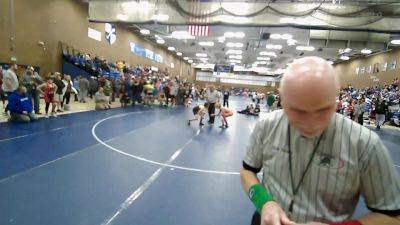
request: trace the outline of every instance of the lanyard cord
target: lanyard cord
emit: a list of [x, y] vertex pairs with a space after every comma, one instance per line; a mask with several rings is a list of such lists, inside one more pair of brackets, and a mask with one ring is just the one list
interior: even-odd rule
[[[320, 136], [315, 147], [314, 148], [310, 159], [307, 165], [306, 164], [306, 168], [302, 174], [299, 182], [295, 188], [295, 184], [292, 171], [292, 161], [291, 142], [291, 132], [290, 125], [288, 125], [288, 142], [289, 162], [289, 171], [291, 180], [291, 184], [292, 188], [293, 196], [296, 196], [302, 183], [304, 180], [305, 176], [307, 173], [311, 165], [313, 159], [324, 134], [324, 133], [320, 135]], [[294, 201], [292, 198], [292, 200], [289, 207], [289, 212], [291, 212], [293, 211], [293, 207]]]

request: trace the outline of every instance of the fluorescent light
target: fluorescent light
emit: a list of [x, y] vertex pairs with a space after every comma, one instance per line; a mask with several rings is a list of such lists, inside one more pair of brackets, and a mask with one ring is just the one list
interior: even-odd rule
[[140, 32], [142, 34], [146, 35], [150, 34], [150, 30], [145, 29], [141, 29]]
[[390, 43], [395, 45], [399, 45], [400, 43], [400, 39], [393, 39], [393, 41], [392, 39]]
[[191, 35], [190, 34], [189, 32], [185, 31], [173, 31], [171, 35], [173, 37], [171, 38], [180, 39], [195, 39], [195, 37]]
[[269, 56], [276, 57], [276, 53], [274, 52], [265, 52], [263, 51], [259, 53], [260, 55], [265, 56]]
[[278, 49], [276, 50], [282, 49], [282, 45], [278, 45], [268, 44], [266, 46], [267, 49]]
[[244, 52], [242, 50], [238, 50], [230, 49], [225, 53], [228, 54], [241, 54]]
[[314, 51], [315, 49], [315, 47], [311, 46], [298, 46], [297, 45], [296, 50], [303, 51]]
[[176, 55], [181, 56], [182, 56], [182, 53], [181, 52], [177, 52]]
[[164, 44], [165, 42], [166, 41], [162, 39], [158, 39], [155, 41], [159, 44]]
[[222, 37], [218, 37], [218, 42], [220, 43], [224, 43], [225, 42], [225, 38], [223, 35]]
[[168, 47], [168, 50], [173, 51], [176, 49], [173, 47]]
[[342, 55], [341, 57], [340, 55], [340, 59], [343, 60], [349, 60], [349, 56]]
[[205, 53], [196, 53], [196, 56], [199, 57], [207, 57], [207, 54]]
[[243, 43], [237, 43], [229, 42], [225, 45], [228, 47], [235, 47], [239, 48], [243, 47]]
[[193, 63], [193, 60], [188, 60], [188, 63]]
[[293, 36], [290, 34], [282, 34], [281, 37], [281, 39], [287, 40], [292, 39]]
[[128, 15], [124, 14], [118, 14], [117, 17], [118, 20], [127, 20], [128, 19]]
[[292, 39], [288, 39], [287, 42], [288, 45], [291, 46], [296, 44], [297, 42], [297, 41]]
[[281, 35], [279, 34], [271, 34], [270, 37], [272, 39], [281, 39]]
[[224, 37], [229, 38], [233, 38], [235, 36], [234, 32], [225, 32], [224, 35]]
[[229, 38], [243, 38], [245, 37], [245, 33], [241, 32], [225, 32], [224, 35], [224, 37]]
[[271, 59], [268, 57], [257, 57], [257, 60], [261, 60], [268, 61]]
[[214, 42], [210, 41], [208, 42], [199, 42], [198, 44], [201, 46], [214, 46]]
[[169, 19], [169, 16], [164, 14], [156, 14], [154, 15], [153, 15], [151, 19], [154, 20], [161, 21], [165, 21]]
[[372, 50], [368, 49], [362, 49], [361, 52], [363, 54], [371, 54], [372, 52]]
[[249, 18], [245, 17], [236, 16], [224, 15], [220, 15], [219, 18], [220, 21], [226, 23], [237, 23], [244, 24], [249, 22]]
[[242, 59], [242, 56], [240, 55], [229, 55], [229, 58], [232, 59]]
[[184, 60], [188, 60], [190, 58], [188, 57], [183, 57]]
[[241, 32], [236, 32], [235, 35], [236, 38], [244, 38], [245, 37], [245, 33]]

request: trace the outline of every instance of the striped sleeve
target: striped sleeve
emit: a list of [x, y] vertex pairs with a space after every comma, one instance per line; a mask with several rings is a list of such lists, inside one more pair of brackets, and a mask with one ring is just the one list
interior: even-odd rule
[[375, 133], [372, 137], [377, 140], [361, 162], [361, 193], [364, 198], [369, 209], [372, 211], [394, 216], [400, 215], [400, 178], [394, 166], [387, 149], [379, 139]]
[[249, 143], [247, 147], [247, 151], [245, 156], [244, 159], [244, 163], [253, 168], [257, 169], [261, 169], [263, 164], [263, 144], [262, 146], [263, 135], [265, 127], [265, 121], [264, 121], [257, 123], [250, 137]]

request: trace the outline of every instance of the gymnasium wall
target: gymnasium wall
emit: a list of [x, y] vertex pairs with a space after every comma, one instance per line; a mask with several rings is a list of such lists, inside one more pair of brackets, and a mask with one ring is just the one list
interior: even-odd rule
[[[40, 66], [42, 76], [48, 72], [61, 71], [61, 55], [62, 51], [59, 43], [62, 42], [84, 53], [90, 53], [92, 57], [96, 56], [102, 56], [110, 62], [114, 62], [118, 60], [124, 60], [131, 65], [135, 65], [139, 64], [155, 66], [162, 70], [168, 69], [172, 76], [181, 74], [184, 78], [193, 81], [195, 76], [193, 69], [179, 57], [165, 49], [158, 48], [156, 44], [149, 43], [136, 35], [123, 25], [116, 24], [117, 41], [111, 46], [105, 39], [104, 23], [90, 23], [88, 20], [88, 5], [78, 0], [14, 0], [15, 26], [15, 49], [11, 50], [10, 34], [11, 30], [10, 21], [10, 1], [3, 0], [0, 9], [0, 27], [2, 34], [0, 37], [0, 62], [11, 63], [11, 57], [17, 57], [17, 64]], [[129, 42], [133, 42], [153, 51], [158, 54], [162, 55], [164, 59], [168, 64], [156, 62], [141, 56], [136, 55], [130, 52], [130, 47]], [[95, 40], [88, 37], [88, 29], [89, 27], [102, 32], [101, 42]], [[38, 44], [39, 40], [45, 42], [44, 47]], [[170, 63], [175, 64], [173, 69]]]
[[[398, 49], [376, 55], [357, 59], [335, 65], [337, 71], [340, 78], [341, 86], [346, 86], [349, 84], [359, 88], [362, 87], [370, 87], [378, 84], [382, 86], [386, 84], [390, 84], [396, 77], [400, 77], [400, 49]], [[378, 67], [378, 71], [373, 69]], [[358, 69], [358, 75], [357, 72], [357, 67]], [[395, 64], [393, 63], [395, 60]]]

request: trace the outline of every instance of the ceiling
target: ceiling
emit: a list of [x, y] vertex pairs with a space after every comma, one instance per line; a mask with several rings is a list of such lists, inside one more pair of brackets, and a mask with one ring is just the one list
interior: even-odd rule
[[[174, 53], [179, 52], [197, 67], [208, 67], [213, 68], [213, 64], [229, 65], [233, 64], [238, 68], [256, 71], [261, 74], [281, 74], [284, 68], [295, 59], [304, 56], [319, 56], [335, 63], [343, 61], [340, 57], [345, 56], [352, 58], [364, 57], [396, 48], [390, 41], [395, 38], [400, 36], [400, 5], [397, 0], [365, 0], [361, 1], [329, 0], [304, 0], [238, 1], [208, 1], [164, 0], [141, 1], [89, 0], [89, 15], [91, 21], [121, 23], [147, 40], [155, 42], [162, 48], [175, 47]], [[195, 25], [207, 26], [208, 32], [205, 36], [187, 35], [188, 28]], [[229, 32], [242, 32], [245, 36], [241, 38], [229, 37]], [[299, 50], [299, 46], [313, 46], [313, 51]], [[242, 43], [243, 47], [229, 47], [229, 42]], [[213, 42], [213, 46], [201, 46], [198, 42]], [[232, 50], [241, 50], [241, 54], [231, 57]], [[371, 54], [362, 54], [361, 49], [371, 49]], [[175, 36], [176, 32], [185, 32], [187, 37]], [[141, 34], [140, 29], [148, 29], [150, 34]], [[157, 17], [153, 15], [169, 15], [168, 19]], [[276, 49], [267, 49], [270, 45], [274, 45]], [[166, 42], [161, 44], [156, 41], [161, 39]], [[200, 57], [195, 55], [200, 53], [207, 55]], [[277, 39], [278, 34], [286, 36]], [[352, 50], [348, 52], [342, 52], [347, 48]], [[289, 45], [288, 38], [294, 42]], [[241, 59], [232, 59], [232, 57], [241, 57]], [[268, 52], [266, 57], [262, 52]]]

